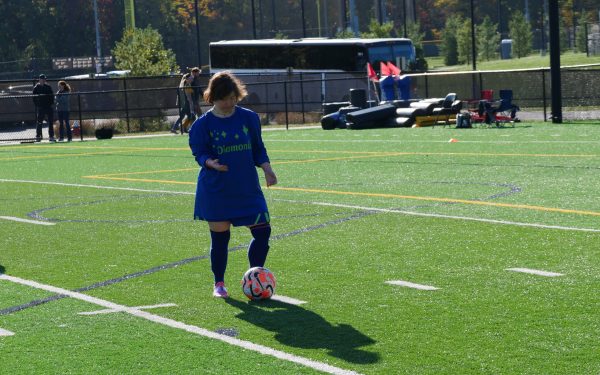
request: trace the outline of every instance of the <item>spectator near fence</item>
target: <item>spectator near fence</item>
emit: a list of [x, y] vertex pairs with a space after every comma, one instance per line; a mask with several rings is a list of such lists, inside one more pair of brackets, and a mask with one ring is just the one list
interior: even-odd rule
[[193, 92], [192, 96], [193, 104], [192, 109], [198, 116], [202, 114], [202, 111], [200, 107], [200, 103], [203, 93], [201, 88], [200, 75], [201, 72], [199, 67], [195, 67], [191, 69], [191, 73], [193, 78], [192, 86], [193, 88]]
[[37, 120], [36, 133], [36, 141], [40, 142], [43, 138], [42, 131], [43, 121], [46, 117], [48, 125], [49, 142], [55, 142], [53, 124], [54, 121], [53, 114], [54, 95], [51, 86], [46, 83], [46, 77], [44, 74], [40, 74], [38, 83], [34, 86], [33, 93], [33, 99], [36, 109]]
[[193, 77], [190, 72], [183, 75], [178, 88], [177, 103], [179, 110], [179, 117], [171, 128], [171, 133], [176, 133], [180, 125], [182, 128], [182, 132], [187, 132], [190, 124], [195, 118], [195, 112], [192, 108], [193, 102], [193, 89], [192, 85], [193, 81]]
[[59, 86], [58, 90], [56, 94], [56, 108], [58, 117], [59, 125], [59, 140], [60, 142], [64, 141], [65, 129], [66, 133], [68, 142], [72, 142], [72, 133], [69, 121], [70, 101], [70, 97], [71, 87], [64, 81], [59, 81], [58, 86]]

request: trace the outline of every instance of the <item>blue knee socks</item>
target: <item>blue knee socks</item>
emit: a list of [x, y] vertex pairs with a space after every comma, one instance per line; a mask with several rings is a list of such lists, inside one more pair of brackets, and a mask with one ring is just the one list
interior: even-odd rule
[[230, 230], [219, 232], [210, 231], [211, 237], [211, 247], [210, 252], [211, 264], [211, 268], [214, 275], [215, 283], [224, 281], [224, 276], [227, 264], [228, 252], [228, 245], [230, 238]]
[[269, 248], [269, 244], [268, 244], [271, 232], [271, 228], [269, 224], [265, 223], [251, 228], [251, 232], [253, 239], [250, 244], [248, 250], [248, 256], [250, 267], [264, 267]]

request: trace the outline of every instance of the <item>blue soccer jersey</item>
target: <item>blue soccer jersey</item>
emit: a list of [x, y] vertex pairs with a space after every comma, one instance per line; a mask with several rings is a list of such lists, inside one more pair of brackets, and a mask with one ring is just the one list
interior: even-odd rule
[[[257, 170], [257, 166], [269, 160], [261, 135], [260, 121], [257, 114], [247, 109], [236, 106], [235, 111], [231, 116], [224, 118], [217, 117], [209, 110], [193, 123], [189, 134], [189, 145], [196, 160], [201, 167], [198, 177], [194, 214], [194, 219], [210, 221], [231, 221], [236, 225], [235, 218], [256, 217], [256, 222], [265, 222], [264, 218], [268, 219], [268, 212], [266, 202], [260, 186]], [[218, 159], [220, 164], [228, 165], [228, 171], [220, 172], [205, 166], [205, 161], [209, 159]], [[245, 225], [254, 223], [242, 223]]]

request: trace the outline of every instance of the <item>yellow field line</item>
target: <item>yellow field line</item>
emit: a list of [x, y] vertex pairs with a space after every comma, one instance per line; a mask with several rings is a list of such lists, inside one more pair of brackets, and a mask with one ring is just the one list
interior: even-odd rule
[[[304, 151], [276, 150], [270, 150], [274, 153], [290, 153], [313, 154], [329, 154], [334, 153], [339, 154], [362, 155], [363, 158], [370, 157], [387, 156], [431, 155], [438, 156], [481, 156], [504, 157], [554, 157], [577, 158], [592, 158], [600, 156], [596, 154], [538, 154], [516, 153], [482, 153], [438, 152], [421, 152], [353, 151], [327, 150], [308, 150]], [[44, 148], [83, 149], [81, 148], [94, 149], [101, 148], [105, 149], [109, 148], [112, 151], [102, 151], [87, 153], [56, 154], [42, 155], [33, 155], [9, 157], [0, 158], [0, 161], [15, 160], [38, 159], [58, 157], [66, 157], [96, 155], [105, 155], [135, 151], [183, 151], [190, 150], [186, 147], [184, 148], [130, 147], [124, 148], [113, 146], [104, 146], [100, 147], [88, 146], [75, 146], [49, 145], [47, 146], [35, 146], [35, 148]], [[308, 162], [346, 160], [360, 157], [354, 156], [341, 156], [333, 158], [309, 159], [301, 161], [285, 161], [277, 162], [277, 164], [282, 164]]]
[[[339, 195], [358, 196], [375, 197], [439, 202], [448, 203], [455, 203], [506, 208], [523, 209], [548, 212], [554, 212], [593, 216], [600, 216], [600, 212], [580, 210], [556, 208], [532, 205], [516, 204], [471, 200], [422, 196], [403, 195], [384, 193], [376, 193], [354, 192], [330, 190], [319, 189], [297, 188], [276, 186], [272, 186], [267, 189], [286, 191], [292, 191], [310, 193], [315, 193]], [[186, 185], [195, 185], [197, 182], [167, 180], [114, 177], [118, 174], [110, 175], [84, 176], [84, 178], [113, 180], [135, 182], [160, 183]], [[123, 173], [117, 175], [155, 173], [160, 171], [155, 171], [151, 172], [143, 172]], [[187, 169], [171, 170], [161, 171], [166, 172], [189, 171], [195, 169]]]
[[268, 189], [287, 191], [293, 191], [313, 193], [319, 193], [341, 195], [348, 195], [374, 197], [392, 198], [399, 199], [405, 199], [451, 203], [458, 203], [476, 205], [510, 208], [526, 209], [533, 210], [551, 212], [569, 213], [583, 215], [600, 216], [600, 212], [578, 210], [557, 208], [538, 206], [492, 202], [473, 200], [468, 200], [448, 198], [441, 198], [422, 196], [415, 196], [392, 194], [376, 193], [353, 192], [315, 189], [282, 187], [278, 186], [272, 186]]

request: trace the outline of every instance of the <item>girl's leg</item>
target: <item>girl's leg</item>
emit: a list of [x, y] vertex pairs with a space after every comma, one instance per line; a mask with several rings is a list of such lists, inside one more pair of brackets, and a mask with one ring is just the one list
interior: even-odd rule
[[228, 245], [230, 238], [230, 222], [209, 222], [210, 233], [211, 237], [211, 247], [210, 251], [211, 267], [214, 277], [215, 283], [223, 282], [227, 264], [228, 252]]
[[64, 132], [63, 128], [64, 118], [64, 112], [62, 111], [58, 111], [58, 115], [59, 129], [59, 139], [61, 142], [64, 138]]
[[64, 113], [64, 118], [67, 136], [68, 141], [72, 141], [72, 132], [70, 124], [69, 113], [70, 112], [66, 111]]
[[271, 233], [271, 228], [269, 223], [262, 223], [249, 227], [249, 228], [254, 239], [250, 243], [248, 250], [248, 256], [250, 267], [264, 267], [264, 266], [269, 249], [269, 240]]

